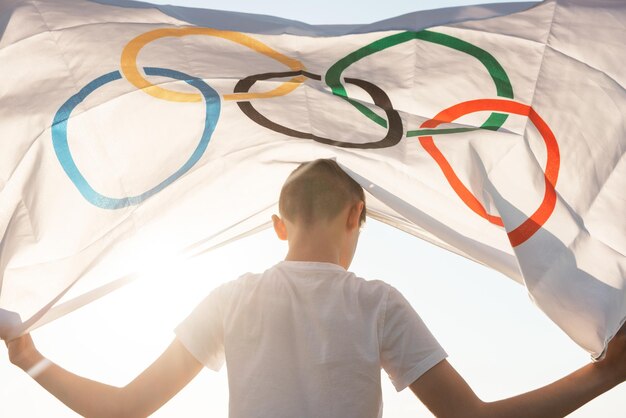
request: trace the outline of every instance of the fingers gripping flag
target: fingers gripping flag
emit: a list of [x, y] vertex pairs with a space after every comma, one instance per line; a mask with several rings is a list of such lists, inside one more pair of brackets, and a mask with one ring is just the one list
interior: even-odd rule
[[268, 226], [283, 180], [298, 163], [318, 158], [335, 158], [368, 192], [369, 216], [500, 271], [526, 286], [533, 301], [580, 345], [597, 357], [625, 319], [626, 179], [625, 74], [623, 70], [626, 5], [621, 1], [565, 0], [446, 9], [411, 14], [369, 25], [317, 26], [263, 16], [159, 6], [121, 0], [76, 0], [29, 1], [1, 0], [0, 13], [0, 337], [11, 338], [93, 300], [132, 279], [134, 263], [164, 253], [196, 254]]

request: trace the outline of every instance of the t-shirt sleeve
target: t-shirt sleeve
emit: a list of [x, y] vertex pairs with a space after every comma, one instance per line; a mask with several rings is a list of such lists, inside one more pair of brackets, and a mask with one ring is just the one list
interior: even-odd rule
[[392, 287], [389, 290], [383, 325], [381, 348], [381, 360], [382, 366], [388, 374], [394, 386], [398, 392], [404, 389], [420, 377], [424, 373], [447, 357], [446, 353], [431, 333], [414, 309], [399, 291]]
[[201, 301], [191, 313], [176, 327], [174, 331], [178, 339], [194, 357], [208, 368], [217, 371], [221, 368], [224, 363], [225, 358], [224, 345], [224, 323], [223, 318], [225, 290], [226, 286], [222, 285], [211, 292], [205, 299]]

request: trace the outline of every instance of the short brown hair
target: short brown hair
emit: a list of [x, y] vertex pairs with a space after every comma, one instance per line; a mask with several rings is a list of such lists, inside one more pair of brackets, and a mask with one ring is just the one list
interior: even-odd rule
[[[347, 175], [335, 161], [330, 159], [319, 159], [301, 164], [289, 175], [282, 188], [279, 200], [279, 210], [282, 216], [291, 221], [313, 223], [323, 220], [330, 220], [339, 214], [346, 206], [361, 201], [365, 202], [364, 190], [357, 182]], [[365, 222], [366, 210], [364, 205], [359, 221], [359, 226]]]

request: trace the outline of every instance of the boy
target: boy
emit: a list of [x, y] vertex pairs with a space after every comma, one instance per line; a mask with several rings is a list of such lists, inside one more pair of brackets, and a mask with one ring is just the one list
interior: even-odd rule
[[489, 403], [482, 402], [445, 359], [446, 354], [408, 303], [397, 290], [380, 281], [366, 281], [347, 271], [352, 260], [365, 214], [365, 201], [363, 189], [332, 160], [317, 160], [298, 167], [288, 178], [282, 189], [279, 201], [279, 216], [272, 216], [275, 231], [279, 239], [289, 241], [286, 259], [261, 274], [247, 274], [214, 290], [176, 329], [176, 338], [161, 356], [132, 382], [123, 388], [112, 387], [77, 376], [51, 363], [38, 353], [29, 334], [7, 343], [11, 361], [31, 374], [43, 387], [79, 414], [91, 417], [132, 417], [150, 415], [184, 387], [204, 366], [217, 370], [227, 360], [231, 417], [379, 417], [382, 413], [380, 369], [385, 368], [398, 391], [408, 387], [437, 416], [490, 417], [561, 417], [626, 379], [626, 332], [624, 327], [610, 343], [604, 360], [586, 366], [558, 381], [540, 389], [505, 400]]

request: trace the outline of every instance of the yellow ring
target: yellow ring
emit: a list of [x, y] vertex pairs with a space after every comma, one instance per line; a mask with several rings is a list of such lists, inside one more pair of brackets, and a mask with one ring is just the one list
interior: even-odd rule
[[[239, 32], [218, 30], [210, 28], [194, 27], [186, 27], [182, 28], [172, 28], [158, 29], [146, 32], [132, 39], [124, 48], [121, 58], [121, 69], [124, 76], [130, 83], [154, 97], [166, 100], [180, 102], [198, 102], [202, 100], [202, 96], [197, 93], [185, 93], [166, 89], [150, 83], [140, 72], [137, 66], [137, 56], [143, 47], [154, 40], [165, 37], [180, 37], [190, 35], [205, 35], [223, 38], [234, 42], [260, 53], [284, 64], [294, 71], [304, 70], [305, 68], [300, 61], [288, 57], [271, 48], [263, 43]], [[224, 100], [247, 100], [259, 98], [267, 98], [285, 95], [296, 89], [306, 78], [302, 76], [297, 76], [283, 83], [275, 89], [262, 93], [240, 93], [223, 95]]]

